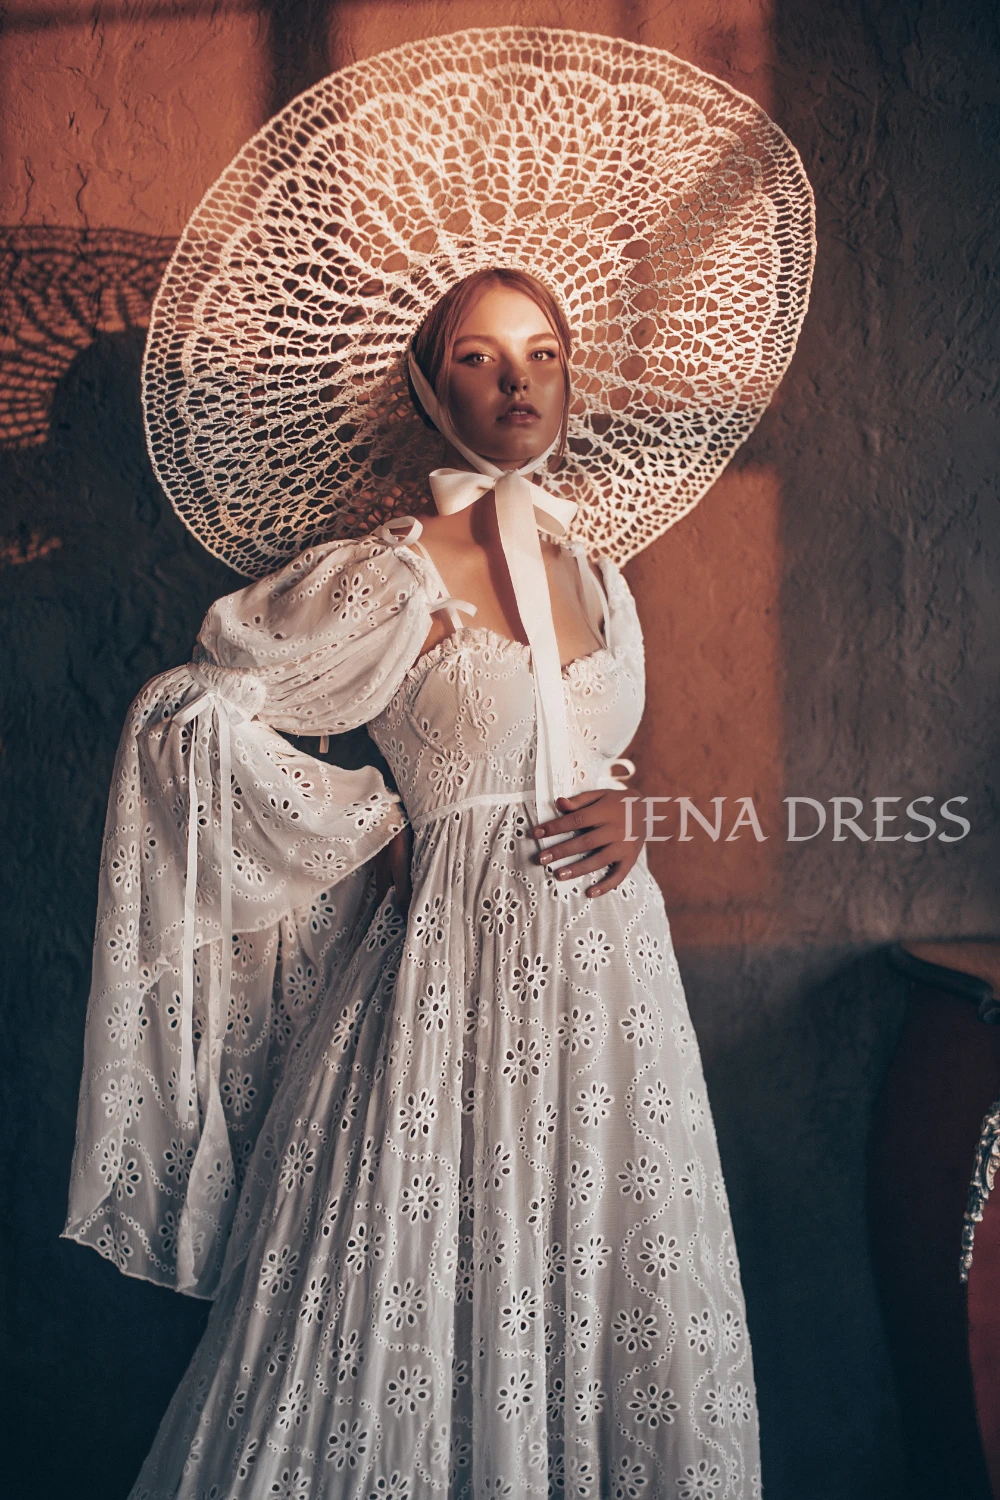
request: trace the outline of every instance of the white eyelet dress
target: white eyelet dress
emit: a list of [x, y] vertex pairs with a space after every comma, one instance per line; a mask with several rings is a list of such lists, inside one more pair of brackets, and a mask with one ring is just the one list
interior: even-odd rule
[[[528, 648], [484, 629], [461, 628], [419, 657], [442, 587], [420, 550], [383, 537], [313, 549], [298, 564], [215, 605], [200, 636], [201, 677], [160, 679], [133, 743], [156, 730], [156, 748], [140, 743], [135, 808], [112, 819], [107, 859], [134, 826], [139, 886], [155, 863], [171, 865], [171, 897], [138, 893], [137, 975], [129, 991], [112, 972], [92, 1005], [70, 1232], [133, 1272], [216, 1300], [209, 1323], [132, 1493], [132, 1500], [485, 1500], [572, 1496], [577, 1500], [747, 1500], [760, 1494], [756, 1400], [739, 1271], [704, 1080], [661, 898], [643, 855], [622, 885], [595, 900], [583, 894], [598, 876], [562, 882], [539, 866], [530, 824], [534, 765], [534, 695]], [[606, 645], [563, 670], [578, 788], [602, 784], [639, 724], [644, 693], [642, 634], [621, 573], [604, 560]], [[411, 906], [404, 920], [390, 895], [377, 908], [364, 864], [402, 821], [385, 784], [335, 782], [272, 731], [329, 732], [364, 721], [390, 766], [414, 833]], [[216, 798], [206, 792], [195, 833], [180, 788], [185, 754], [219, 790], [219, 737], [230, 734], [234, 879], [231, 998], [217, 996], [221, 963]], [[198, 878], [194, 947], [192, 1104], [183, 1129], [183, 870]], [[263, 682], [256, 718], [227, 719], [236, 677], [214, 679], [225, 706], [176, 726], [184, 702], [200, 704], [213, 668]], [[107, 1038], [129, 994], [143, 1010], [124, 1050]], [[351, 807], [358, 829], [329, 855], [322, 831]], [[152, 804], [167, 809], [157, 851], [146, 859], [142, 833]], [[131, 910], [109, 886], [120, 916], [99, 926], [98, 952]], [[147, 941], [143, 921], [174, 935]]]

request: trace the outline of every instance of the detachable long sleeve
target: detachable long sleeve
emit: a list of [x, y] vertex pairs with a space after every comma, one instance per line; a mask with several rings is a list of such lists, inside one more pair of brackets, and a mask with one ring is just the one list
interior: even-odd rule
[[402, 806], [374, 768], [345, 771], [297, 751], [277, 730], [306, 736], [337, 733], [367, 722], [383, 710], [418, 653], [432, 621], [425, 580], [411, 556], [373, 538], [311, 549], [275, 575], [216, 602], [203, 624], [193, 662], [151, 680], [132, 704], [117, 756], [106, 827], [67, 1236], [91, 1245], [125, 1271], [198, 1296], [214, 1294], [239, 1187], [281, 1071], [348, 957], [372, 902], [367, 862], [406, 823]]

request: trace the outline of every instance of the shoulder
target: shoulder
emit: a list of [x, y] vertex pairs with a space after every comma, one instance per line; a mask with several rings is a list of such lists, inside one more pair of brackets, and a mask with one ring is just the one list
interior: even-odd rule
[[369, 603], [374, 605], [387, 602], [386, 591], [397, 585], [408, 594], [418, 585], [420, 569], [414, 566], [415, 557], [398, 533], [380, 527], [365, 534], [310, 546], [277, 570], [248, 585], [227, 598], [238, 602], [243, 612], [259, 603], [281, 608], [308, 607], [311, 601], [322, 597], [325, 614], [332, 604], [341, 604], [352, 610]]
[[383, 527], [364, 534], [310, 546], [276, 571], [219, 600], [210, 609], [197, 639], [217, 661], [246, 653], [257, 661], [287, 656], [298, 646], [348, 643], [405, 615], [421, 614], [426, 607], [426, 584], [423, 561], [400, 540], [400, 529], [393, 522], [393, 530]]
[[572, 545], [578, 557], [584, 559], [591, 573], [604, 593], [611, 622], [611, 636], [625, 649], [642, 652], [642, 631], [634, 597], [619, 565], [608, 556], [598, 551], [589, 552], [581, 541], [575, 541]]
[[606, 555], [600, 553], [592, 565], [599, 568], [599, 575], [605, 588], [611, 610], [626, 614], [638, 623], [635, 599], [619, 565]]
[[588, 549], [581, 538], [572, 537], [566, 540], [548, 543], [554, 554], [570, 554], [586, 567], [596, 582], [607, 591], [609, 587], [609, 580], [614, 580], [612, 587], [621, 586], [627, 593], [627, 586], [616, 564], [607, 556], [595, 550]]
[[404, 579], [413, 574], [403, 533], [382, 526], [367, 533], [309, 547], [278, 570], [250, 587], [267, 592], [269, 598], [279, 598], [291, 595], [306, 598], [327, 581], [359, 570], [370, 574], [372, 578], [387, 582], [392, 578]]

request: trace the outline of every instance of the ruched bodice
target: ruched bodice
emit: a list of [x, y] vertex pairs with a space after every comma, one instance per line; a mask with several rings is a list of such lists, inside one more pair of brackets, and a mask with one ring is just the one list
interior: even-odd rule
[[[418, 658], [408, 669], [386, 709], [369, 723], [369, 730], [391, 768], [409, 818], [418, 826], [456, 804], [533, 798], [535, 745], [534, 690], [527, 646], [489, 630], [473, 626], [461, 628]], [[569, 719], [573, 790], [609, 784], [611, 765], [623, 754], [641, 719], [644, 685], [642, 643], [630, 595], [618, 570], [606, 562], [602, 569], [607, 595], [606, 645], [564, 666], [562, 679]]]

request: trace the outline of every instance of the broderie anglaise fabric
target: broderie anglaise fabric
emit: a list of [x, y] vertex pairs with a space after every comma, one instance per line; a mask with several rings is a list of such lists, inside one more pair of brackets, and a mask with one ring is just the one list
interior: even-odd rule
[[[374, 769], [348, 773], [296, 751], [275, 729], [309, 736], [351, 728], [381, 710], [425, 638], [431, 620], [419, 560], [409, 569], [377, 542], [361, 541], [308, 551], [279, 574], [212, 606], [200, 633], [196, 662], [153, 678], [132, 705], [116, 761], [105, 836], [92, 984], [67, 1233], [95, 1247], [124, 1271], [200, 1295], [213, 1295], [240, 1184], [283, 1060], [333, 984], [345, 948], [368, 899], [366, 862], [405, 822], [399, 802]], [[223, 862], [231, 866], [233, 979], [225, 1018], [220, 995]], [[220, 770], [224, 736], [231, 768], [232, 856], [223, 861]], [[185, 1032], [197, 1057], [197, 1108], [184, 1110]], [[191, 815], [196, 823], [196, 866], [186, 880]], [[211, 710], [180, 725], [177, 720], [198, 700]], [[185, 928], [193, 926], [193, 955], [184, 957]]]
[[[532, 860], [533, 690], [527, 648], [483, 629], [464, 628], [418, 659], [436, 593], [427, 567], [413, 549], [370, 541], [314, 551], [300, 565], [216, 605], [200, 637], [204, 653], [231, 671], [256, 672], [267, 683], [260, 718], [307, 734], [365, 720], [390, 765], [414, 830], [413, 897], [405, 922], [389, 896], [376, 911], [357, 871], [399, 816], [381, 783], [339, 805], [332, 791], [311, 833], [365, 809], [337, 882], [307, 879], [311, 843], [299, 844], [295, 802], [274, 801], [281, 741], [257, 719], [233, 729], [239, 848], [267, 865], [259, 910], [237, 902], [237, 967], [220, 1065], [222, 1111], [242, 1187], [222, 1270], [210, 1323], [133, 1492], [134, 1500], [285, 1496], [292, 1500], [472, 1500], [550, 1496], [734, 1500], [760, 1494], [755, 1397], [738, 1268], [703, 1078], [660, 895], [642, 857], [622, 886], [593, 901], [583, 894], [592, 877], [562, 883]], [[148, 989], [123, 1056], [140, 1089], [116, 1115], [113, 1190], [96, 1212], [123, 1268], [154, 1276], [128, 1212], [152, 1175], [178, 1193], [197, 1139], [179, 1135], [151, 1085], [179, 1053], [160, 989]], [[578, 785], [595, 785], [634, 735], [643, 705], [643, 645], [631, 598], [616, 567], [601, 563], [609, 604], [606, 646], [564, 669]], [[154, 686], [158, 732], [179, 744], [157, 761], [137, 734], [148, 777], [132, 816], [135, 829], [165, 817], [176, 851], [183, 842], [183, 729], [170, 729], [170, 697]], [[208, 833], [199, 887], [199, 997], [212, 991], [218, 860]], [[89, 1059], [88, 1098], [107, 1094], [119, 1043], [111, 1022]], [[343, 601], [336, 631], [304, 661], [303, 645], [331, 594]], [[143, 907], [156, 923], [173, 912], [169, 953], [179, 952], [180, 896]], [[163, 1140], [135, 1115], [163, 1110]], [[288, 750], [290, 764], [314, 779], [317, 764]], [[211, 773], [215, 727], [206, 728], [205, 777]], [[143, 1074], [143, 1048], [169, 1049]], [[115, 993], [95, 1000], [101, 1017], [114, 1015]], [[360, 691], [376, 657], [381, 687]], [[149, 966], [155, 947], [137, 908]], [[160, 1193], [148, 1213], [177, 1212]], [[130, 1136], [156, 1143], [142, 1156]]]

